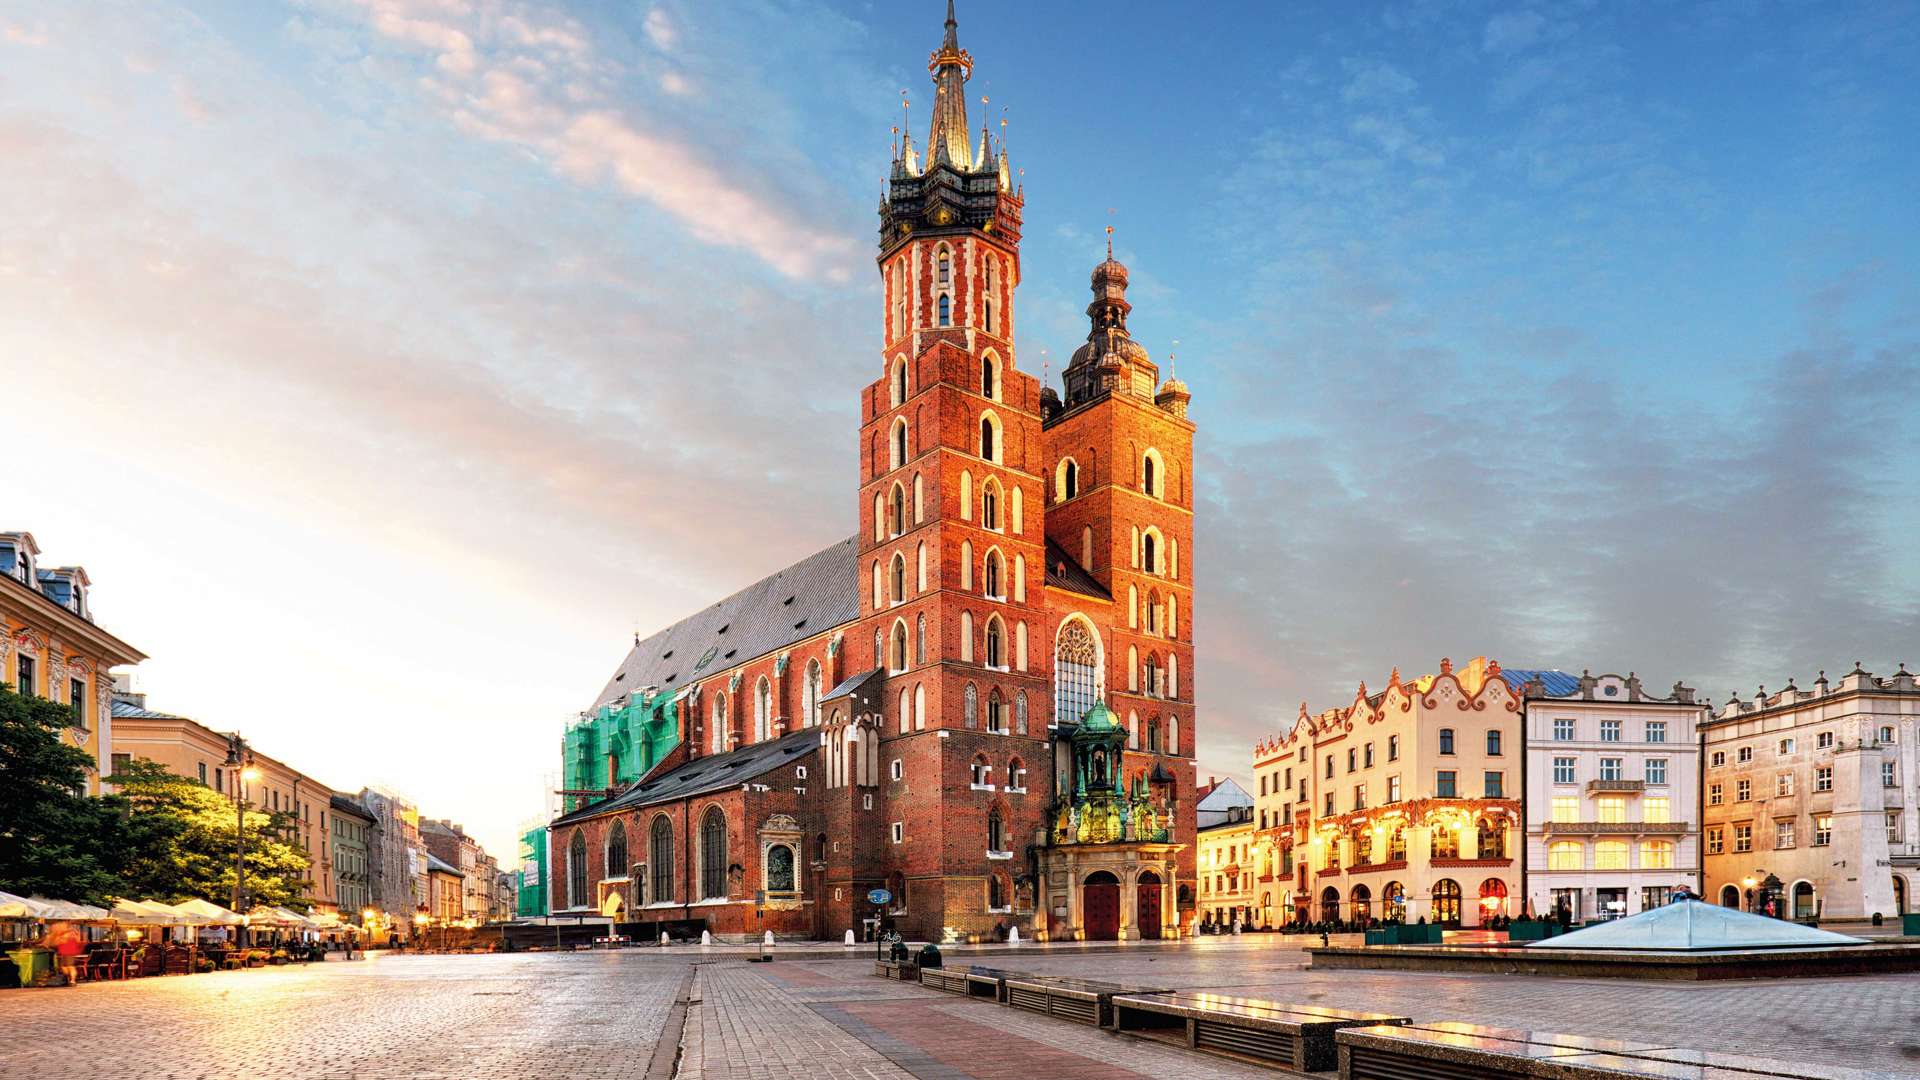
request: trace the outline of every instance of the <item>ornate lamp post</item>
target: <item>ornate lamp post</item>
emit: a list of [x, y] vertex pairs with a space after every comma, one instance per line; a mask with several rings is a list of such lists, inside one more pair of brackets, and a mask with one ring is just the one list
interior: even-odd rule
[[232, 893], [232, 910], [243, 913], [245, 839], [244, 830], [245, 784], [258, 781], [261, 774], [254, 764], [253, 756], [241, 737], [236, 733], [228, 737], [229, 747], [225, 765], [238, 773], [238, 780], [235, 785], [234, 798], [236, 813], [235, 881]]

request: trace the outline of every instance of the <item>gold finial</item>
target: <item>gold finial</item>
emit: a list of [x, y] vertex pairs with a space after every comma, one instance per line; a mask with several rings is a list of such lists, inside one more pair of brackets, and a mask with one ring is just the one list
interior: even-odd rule
[[1110, 262], [1113, 257], [1113, 244], [1112, 237], [1114, 232], [1114, 228], [1111, 224], [1104, 229], [1107, 235], [1106, 248], [1107, 258]]

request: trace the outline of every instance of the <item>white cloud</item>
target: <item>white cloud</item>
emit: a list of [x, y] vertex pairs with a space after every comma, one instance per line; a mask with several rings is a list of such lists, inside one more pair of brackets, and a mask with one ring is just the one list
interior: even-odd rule
[[1538, 12], [1523, 10], [1497, 14], [1488, 20], [1483, 35], [1483, 49], [1490, 53], [1507, 53], [1522, 50], [1538, 41], [1548, 20]]
[[653, 44], [663, 51], [671, 51], [677, 43], [678, 32], [670, 17], [662, 7], [655, 7], [646, 14], [643, 24], [644, 31]]

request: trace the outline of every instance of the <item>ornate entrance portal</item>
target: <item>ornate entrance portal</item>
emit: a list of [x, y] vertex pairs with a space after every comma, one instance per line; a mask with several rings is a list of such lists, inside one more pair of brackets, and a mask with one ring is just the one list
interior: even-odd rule
[[1111, 873], [1099, 871], [1087, 876], [1083, 889], [1085, 940], [1118, 940], [1120, 925], [1120, 895], [1119, 882]]
[[1143, 871], [1139, 874], [1137, 887], [1138, 921], [1140, 937], [1144, 939], [1160, 939], [1162, 935], [1162, 884], [1158, 875], [1151, 871]]

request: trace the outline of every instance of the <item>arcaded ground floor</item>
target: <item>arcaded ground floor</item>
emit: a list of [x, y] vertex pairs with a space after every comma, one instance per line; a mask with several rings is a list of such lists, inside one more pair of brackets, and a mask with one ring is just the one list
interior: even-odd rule
[[[871, 977], [871, 953], [784, 947], [773, 964], [748, 964], [741, 953], [688, 947], [591, 953], [448, 956], [380, 955], [371, 960], [110, 983], [62, 990], [0, 991], [0, 1077], [61, 1080], [141, 1078], [640, 1078], [1008, 1078], [1247, 1077], [1276, 1075], [1043, 1017]], [[998, 967], [1265, 995], [1334, 1006], [1707, 1048], [1876, 1070], [1888, 1077], [1920, 1077], [1920, 979], [1904, 976], [1699, 985], [1373, 972], [1307, 972], [1296, 939], [1262, 936], [1093, 948], [1025, 946], [983, 954]], [[954, 963], [983, 958], [955, 951]]]

